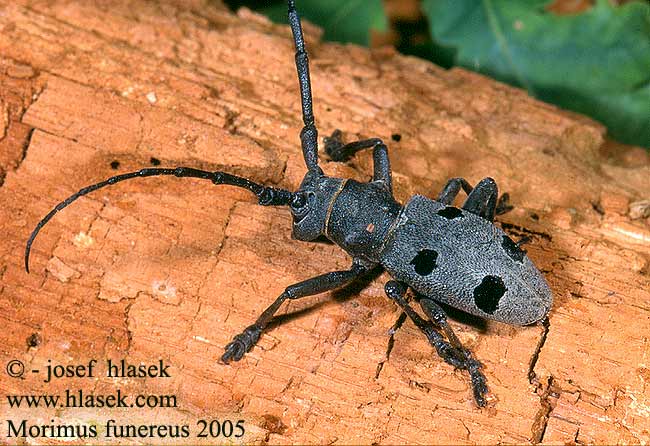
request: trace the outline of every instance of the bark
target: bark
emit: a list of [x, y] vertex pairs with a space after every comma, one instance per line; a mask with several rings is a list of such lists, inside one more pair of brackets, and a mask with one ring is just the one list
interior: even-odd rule
[[[109, 418], [120, 423], [190, 425], [192, 443], [215, 441], [197, 437], [199, 419], [245, 419], [245, 443], [550, 443], [641, 443], [650, 441], [649, 290], [650, 223], [633, 203], [650, 198], [650, 161], [646, 151], [607, 142], [600, 124], [529, 98], [524, 92], [457, 68], [448, 72], [425, 61], [382, 50], [321, 43], [318, 30], [305, 24], [313, 83], [315, 114], [322, 137], [340, 127], [347, 140], [379, 136], [389, 143], [397, 198], [404, 201], [415, 192], [434, 197], [449, 177], [462, 176], [474, 183], [489, 175], [509, 194], [516, 209], [500, 218], [501, 225], [515, 236], [532, 235], [527, 251], [550, 283], [556, 298], [548, 326], [517, 327], [456, 317], [451, 323], [461, 339], [484, 364], [491, 392], [487, 409], [475, 407], [466, 374], [442, 362], [412, 324], [406, 321], [391, 338], [389, 331], [401, 313], [384, 295], [385, 272], [340, 291], [293, 302], [280, 311], [284, 315], [241, 362], [226, 366], [217, 362], [225, 345], [290, 284], [321, 273], [348, 267], [350, 259], [336, 246], [292, 241], [288, 210], [258, 207], [248, 193], [195, 180], [167, 178], [134, 179], [91, 194], [58, 214], [44, 229], [34, 245], [30, 276], [22, 268], [24, 243], [36, 223], [57, 203], [83, 186], [152, 164], [221, 169], [280, 187], [296, 188], [305, 172], [297, 136], [302, 125], [290, 30], [242, 9], [236, 16], [215, 2], [69, 2], [52, 0], [0, 4], [0, 228], [4, 236], [0, 249], [0, 363], [21, 359], [28, 372], [23, 380], [0, 374], [2, 394], [55, 394], [78, 389], [97, 394], [176, 394], [178, 407], [150, 409], [71, 408], [18, 410], [1, 401], [3, 416], [32, 423], [104, 425]], [[141, 364], [169, 363], [171, 378], [119, 379], [105, 377], [107, 358]], [[98, 359], [96, 378], [63, 378], [43, 383], [47, 364], [83, 364]], [[328, 174], [367, 180], [371, 172], [371, 153], [363, 153], [347, 165], [320, 160]], [[187, 439], [136, 437], [123, 442], [188, 443]]]

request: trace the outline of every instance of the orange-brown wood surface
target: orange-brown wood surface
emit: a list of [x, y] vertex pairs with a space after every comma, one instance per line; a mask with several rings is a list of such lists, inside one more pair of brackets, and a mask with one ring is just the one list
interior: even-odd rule
[[[22, 267], [25, 240], [37, 222], [58, 202], [88, 184], [160, 161], [162, 166], [185, 165], [240, 174], [267, 184], [296, 188], [305, 170], [299, 148], [300, 110], [290, 31], [244, 9], [235, 15], [215, 2], [1, 1], [0, 5], [0, 324], [1, 443], [66, 443], [72, 439], [8, 438], [8, 419], [33, 425], [96, 425], [99, 437], [71, 441], [105, 443], [106, 421], [138, 425], [189, 425], [191, 438], [130, 437], [118, 443], [212, 443], [230, 440], [197, 438], [199, 419], [245, 419], [245, 436], [232, 442], [261, 443], [642, 443], [650, 443], [649, 272], [650, 225], [642, 201], [650, 198], [650, 159], [642, 149], [607, 144], [602, 125], [534, 100], [521, 91], [464, 70], [445, 71], [425, 61], [382, 50], [322, 43], [317, 28], [305, 24], [312, 75], [316, 118], [322, 137], [340, 127], [347, 140], [378, 136], [389, 142], [397, 198], [403, 201], [415, 192], [434, 197], [449, 177], [463, 176], [473, 183], [492, 175], [516, 207], [499, 221], [514, 236], [532, 235], [527, 252], [547, 278], [556, 299], [548, 326], [514, 327], [494, 322], [468, 323], [462, 318], [451, 321], [460, 338], [483, 363], [490, 388], [488, 408], [478, 409], [472, 399], [468, 376], [443, 362], [409, 321], [389, 335], [401, 312], [384, 295], [385, 272], [341, 291], [292, 302], [244, 360], [227, 366], [217, 361], [230, 338], [249, 324], [287, 285], [321, 273], [348, 267], [350, 259], [336, 246], [292, 241], [288, 210], [260, 207], [243, 191], [194, 180], [161, 177], [133, 180], [91, 194], [58, 214], [36, 239], [29, 276]], [[5, 395], [63, 394], [66, 389], [106, 394], [176, 395], [178, 406], [140, 409], [81, 408], [31, 409], [10, 407]], [[169, 363], [170, 378], [107, 378], [104, 368], [93, 378], [42, 379], [48, 364], [74, 365], [110, 359], [142, 364]], [[367, 181], [371, 171], [371, 153], [363, 153], [347, 165], [320, 160], [326, 173]], [[23, 379], [9, 377], [4, 368], [10, 360], [21, 360], [27, 369]]]

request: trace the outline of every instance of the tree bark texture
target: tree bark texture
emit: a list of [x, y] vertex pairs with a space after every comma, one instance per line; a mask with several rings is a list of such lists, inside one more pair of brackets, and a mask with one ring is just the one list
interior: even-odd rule
[[[488, 408], [476, 408], [467, 375], [443, 362], [408, 320], [393, 335], [389, 333], [401, 313], [384, 295], [385, 272], [343, 290], [286, 304], [278, 320], [241, 362], [225, 365], [218, 362], [224, 347], [290, 284], [321, 273], [349, 267], [350, 259], [334, 245], [292, 241], [288, 209], [258, 207], [249, 193], [196, 180], [163, 177], [131, 180], [84, 197], [56, 216], [36, 239], [29, 276], [23, 269], [23, 248], [33, 226], [57, 203], [87, 184], [154, 164], [222, 170], [294, 190], [306, 171], [299, 147], [300, 105], [290, 30], [243, 9], [233, 16], [223, 5], [205, 1], [124, 2], [39, 0], [0, 2], [0, 313], [0, 363], [21, 359], [27, 370], [124, 358], [134, 364], [170, 363], [170, 378], [61, 378], [49, 383], [29, 372], [20, 380], [0, 373], [1, 417], [59, 424], [103, 423], [112, 418], [124, 424], [190, 424], [194, 443], [197, 419], [245, 419], [245, 443], [646, 443], [650, 442], [650, 321], [649, 270], [650, 224], [641, 201], [650, 198], [650, 159], [644, 150], [607, 143], [602, 125], [529, 98], [524, 92], [460, 69], [446, 70], [387, 49], [377, 50], [321, 42], [319, 30], [305, 23], [313, 86], [315, 114], [321, 137], [341, 128], [347, 140], [379, 136], [389, 143], [396, 195], [402, 202], [417, 192], [434, 198], [449, 177], [463, 176], [473, 183], [492, 176], [516, 207], [498, 223], [515, 237], [531, 235], [528, 254], [546, 276], [556, 298], [548, 326], [515, 327], [456, 316], [451, 323], [461, 339], [483, 363], [490, 389]], [[5, 394], [58, 394], [67, 389], [101, 393], [177, 395], [179, 407], [123, 410], [102, 408], [10, 409]], [[366, 181], [371, 176], [371, 153], [362, 153], [349, 163], [335, 163], [320, 155], [326, 173]], [[190, 440], [158, 438], [155, 442], [184, 443]], [[130, 437], [125, 444], [149, 441]]]

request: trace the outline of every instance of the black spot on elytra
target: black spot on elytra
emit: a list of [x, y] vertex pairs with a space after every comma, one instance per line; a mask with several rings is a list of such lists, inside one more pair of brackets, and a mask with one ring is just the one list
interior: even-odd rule
[[441, 216], [450, 220], [463, 216], [463, 212], [459, 209], [455, 207], [449, 206], [448, 206], [443, 209], [437, 212], [437, 214]]
[[480, 285], [477, 286], [474, 290], [474, 300], [478, 308], [488, 314], [493, 314], [498, 307], [499, 301], [506, 291], [507, 290], [502, 279], [499, 276], [487, 275], [483, 279]]
[[436, 262], [438, 254], [435, 250], [423, 249], [414, 257], [410, 263], [412, 265], [414, 265], [415, 272], [420, 275], [425, 276], [429, 274], [437, 267]]
[[400, 141], [402, 137], [401, 134], [398, 134], [396, 133], [391, 135], [391, 139], [396, 142], [398, 142]]
[[110, 167], [114, 170], [118, 169], [120, 165], [119, 161], [115, 160], [110, 163]]
[[507, 235], [503, 235], [502, 243], [501, 245], [509, 257], [518, 262], [523, 263], [523, 259], [525, 255], [525, 251], [524, 251], [511, 239]]
[[156, 166], [160, 165], [161, 163], [162, 162], [158, 159], [154, 157], [151, 157], [150, 160], [151, 165]]

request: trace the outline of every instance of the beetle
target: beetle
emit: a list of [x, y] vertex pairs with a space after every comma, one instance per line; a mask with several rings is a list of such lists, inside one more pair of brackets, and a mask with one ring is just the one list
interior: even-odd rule
[[[426, 336], [429, 342], [446, 362], [469, 373], [474, 398], [479, 407], [486, 404], [487, 386], [481, 363], [461, 343], [449, 325], [441, 303], [480, 317], [515, 325], [526, 325], [542, 320], [550, 310], [553, 298], [548, 284], [520, 246], [493, 223], [496, 214], [506, 210], [506, 193], [500, 199], [494, 179], [486, 178], [473, 187], [463, 178], [451, 178], [435, 200], [417, 194], [402, 205], [393, 196], [390, 164], [387, 147], [379, 137], [343, 144], [340, 130], [324, 140], [325, 150], [333, 161], [345, 161], [361, 150], [372, 149], [373, 179], [366, 183], [326, 176], [319, 166], [318, 149], [318, 133], [314, 119], [308, 58], [299, 17], [293, 0], [288, 0], [288, 17], [296, 51], [295, 60], [300, 89], [303, 126], [300, 135], [301, 147], [307, 171], [298, 189], [294, 191], [261, 185], [245, 178], [219, 171], [210, 172], [189, 167], [149, 168], [114, 176], [104, 181], [85, 187], [55, 206], [36, 226], [27, 241], [25, 251], [25, 269], [29, 273], [29, 258], [32, 245], [39, 232], [57, 213], [77, 199], [100, 188], [133, 178], [165, 175], [206, 179], [217, 185], [228, 185], [251, 190], [262, 206], [288, 206], [292, 215], [292, 235], [296, 240], [313, 241], [323, 236], [335, 243], [353, 257], [350, 269], [331, 272], [288, 286], [258, 318], [227, 344], [221, 360], [225, 363], [240, 360], [256, 343], [283, 302], [332, 290], [348, 284], [379, 265], [393, 277], [385, 286], [385, 292]], [[416, 311], [406, 298], [408, 288], [413, 290], [425, 317]], [[460, 209], [451, 204], [462, 189], [468, 196]]]

